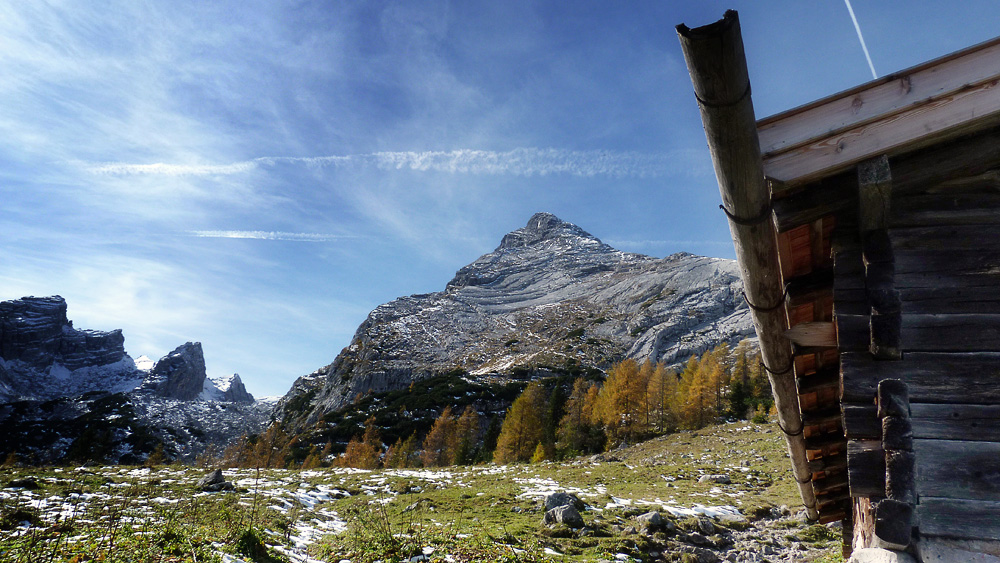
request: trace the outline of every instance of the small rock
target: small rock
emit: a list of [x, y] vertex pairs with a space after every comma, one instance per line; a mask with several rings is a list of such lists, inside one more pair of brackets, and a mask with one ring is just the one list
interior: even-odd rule
[[627, 526], [623, 531], [623, 535], [633, 535], [638, 533], [638, 531], [635, 527], [631, 526]]
[[687, 536], [687, 541], [696, 545], [708, 545], [711, 543], [709, 539], [703, 535], [699, 533], [695, 532], [690, 532]]
[[662, 529], [664, 520], [658, 512], [652, 511], [635, 517], [641, 528], [647, 531], [656, 531]]
[[730, 478], [726, 475], [702, 475], [698, 480], [699, 483], [707, 483], [730, 484], [731, 482]]
[[224, 482], [225, 480], [221, 469], [217, 469], [202, 477], [196, 484], [196, 488], [202, 488]]
[[222, 482], [204, 486], [199, 489], [205, 492], [212, 492], [229, 491], [234, 490], [234, 486], [232, 482], [224, 481]]
[[217, 469], [203, 476], [196, 484], [196, 488], [204, 492], [218, 492], [226, 490], [234, 490], [234, 484], [225, 480], [221, 469]]
[[584, 509], [585, 505], [576, 495], [563, 492], [558, 492], [547, 495], [545, 498], [545, 512], [561, 506], [572, 506], [579, 511]]
[[559, 506], [547, 511], [543, 519], [543, 524], [548, 525], [556, 523], [562, 524], [572, 528], [581, 528], [585, 526], [584, 521], [578, 510], [573, 505], [567, 505], [563, 506]]
[[710, 519], [706, 518], [698, 518], [698, 527], [701, 532], [707, 536], [716, 533], [716, 527]]
[[511, 510], [512, 512], [517, 513], [519, 514], [523, 512], [523, 511], [522, 507], [518, 506], [515, 506], [511, 508]]

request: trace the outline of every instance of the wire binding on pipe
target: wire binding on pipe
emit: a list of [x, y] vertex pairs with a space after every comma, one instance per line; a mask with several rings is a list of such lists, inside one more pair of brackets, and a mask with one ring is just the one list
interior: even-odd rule
[[753, 226], [759, 224], [768, 220], [772, 212], [772, 206], [769, 202], [760, 212], [758, 215], [750, 218], [741, 218], [731, 213], [724, 205], [720, 204], [719, 207], [732, 222], [744, 226]]
[[748, 81], [745, 91], [739, 98], [731, 102], [722, 102], [716, 103], [707, 101], [702, 99], [695, 93], [696, 99], [700, 105], [709, 108], [717, 109], [731, 107], [738, 105], [751, 95], [751, 83]]
[[804, 429], [804, 425], [800, 420], [800, 426], [798, 430], [794, 432], [790, 432], [784, 428], [779, 420], [777, 424], [782, 431], [786, 436], [793, 437], [798, 436], [803, 434]]
[[760, 361], [760, 365], [764, 370], [772, 375], [777, 376], [783, 375], [793, 370], [794, 364], [794, 360], [790, 360], [788, 365], [784, 370], [777, 371], [770, 369], [767, 365]]
[[766, 313], [777, 310], [783, 306], [786, 300], [788, 292], [788, 287], [786, 284], [783, 294], [775, 305], [767, 307], [758, 306], [751, 302], [744, 291], [741, 292], [745, 301], [750, 309], [757, 312]]

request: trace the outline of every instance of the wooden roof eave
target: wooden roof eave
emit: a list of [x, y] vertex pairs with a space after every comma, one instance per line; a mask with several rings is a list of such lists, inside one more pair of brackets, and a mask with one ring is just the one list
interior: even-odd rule
[[847, 170], [859, 162], [883, 154], [892, 156], [1000, 124], [1000, 37], [992, 40], [833, 95], [811, 103], [758, 121], [757, 125], [765, 175], [779, 181], [775, 190], [780, 192]]

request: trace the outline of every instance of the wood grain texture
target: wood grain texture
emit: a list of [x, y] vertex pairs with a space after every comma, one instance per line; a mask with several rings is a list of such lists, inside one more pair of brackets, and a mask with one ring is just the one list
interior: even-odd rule
[[1000, 314], [907, 314], [902, 316], [901, 339], [904, 351], [938, 352], [1000, 352]]
[[911, 403], [911, 417], [914, 438], [975, 441], [1000, 441], [1000, 405], [954, 404], [933, 404]]
[[924, 496], [982, 500], [1000, 501], [1000, 443], [992, 442], [973, 442], [953, 440], [939, 440], [917, 439], [912, 442], [916, 457], [917, 479], [917, 492], [920, 498]]
[[[901, 309], [912, 314], [1000, 314], [1000, 293], [994, 285], [984, 285], [976, 287], [930, 287], [904, 288], [899, 290]], [[849, 299], [857, 299], [855, 294], [846, 294], [842, 297], [847, 303]]]
[[877, 440], [881, 439], [882, 426], [881, 421], [877, 416], [877, 407], [873, 404], [846, 403], [842, 405], [844, 427], [846, 437], [850, 439], [858, 439]]
[[1000, 540], [1000, 502], [979, 500], [921, 497], [916, 509], [921, 536], [942, 537], [965, 539]]
[[919, 194], [894, 198], [890, 216], [890, 228], [935, 227], [947, 225], [1000, 225], [1000, 194], [995, 190], [985, 193], [949, 193]]
[[830, 322], [808, 322], [798, 324], [785, 331], [784, 336], [790, 341], [800, 346], [821, 347], [827, 347], [832, 348], [837, 347], [837, 335], [835, 323]]
[[895, 156], [919, 146], [926, 146], [996, 125], [1000, 111], [1000, 91], [990, 80], [954, 91], [920, 105], [911, 106], [909, 110], [827, 136], [787, 151], [766, 156], [764, 166], [767, 176], [778, 180], [790, 188], [850, 168], [856, 163], [881, 154]]
[[762, 119], [757, 123], [762, 153], [775, 153], [788, 150], [826, 136], [908, 109], [911, 105], [989, 78], [1000, 75], [1000, 42], [995, 40], [920, 65], [788, 111]]
[[842, 401], [872, 405], [876, 396], [878, 382], [888, 378], [900, 379], [907, 384], [912, 409], [918, 403], [995, 404], [1000, 403], [1000, 353], [936, 353], [906, 352], [902, 361], [876, 361], [868, 352], [841, 352]]
[[850, 493], [851, 497], [858, 497], [881, 498], [885, 496], [885, 454], [879, 441], [870, 441], [852, 440], [847, 443], [848, 466]]

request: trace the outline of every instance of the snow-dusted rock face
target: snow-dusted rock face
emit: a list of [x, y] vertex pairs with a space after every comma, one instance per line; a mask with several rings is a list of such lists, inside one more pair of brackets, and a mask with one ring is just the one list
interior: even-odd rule
[[125, 353], [122, 331], [77, 330], [67, 318], [67, 304], [61, 296], [47, 297], [32, 297], [0, 302], [0, 403], [18, 398], [45, 399], [88, 392], [97, 385], [99, 389], [118, 391], [135, 387], [143, 379], [136, 373], [134, 361]]
[[254, 397], [247, 391], [238, 374], [233, 374], [229, 376], [212, 379], [206, 379], [203, 392], [200, 396], [203, 400], [243, 403], [255, 403]]
[[205, 386], [206, 374], [206, 368], [201, 342], [187, 342], [165, 356], [156, 363], [150, 372], [150, 378], [158, 382], [156, 386], [156, 394], [162, 397], [183, 400], [194, 400], [200, 396]]
[[[603, 368], [626, 357], [677, 364], [723, 341], [734, 342], [754, 334], [749, 312], [741, 296], [742, 285], [735, 262], [680, 253], [661, 259], [615, 250], [578, 227], [544, 212], [530, 218], [527, 226], [506, 235], [498, 248], [459, 270], [442, 292], [404, 297], [375, 308], [358, 329], [352, 341], [331, 364], [298, 380], [279, 405], [278, 418], [292, 419], [298, 424], [310, 423], [324, 413], [344, 407], [359, 395], [401, 388], [422, 377], [461, 369], [476, 378], [507, 378], [511, 373], [571, 366]], [[289, 403], [299, 412], [287, 413]]]
[[190, 459], [210, 443], [223, 445], [242, 434], [259, 431], [268, 420], [273, 404], [257, 404], [236, 375], [217, 382], [206, 378], [204, 355], [200, 343], [186, 343], [155, 363], [143, 356], [137, 363], [125, 352], [122, 331], [75, 330], [67, 317], [67, 305], [60, 296], [40, 298], [30, 297], [0, 303], [0, 427], [12, 429], [0, 435], [0, 456], [13, 452], [39, 463], [93, 459], [138, 463], [160, 443], [169, 455]]

